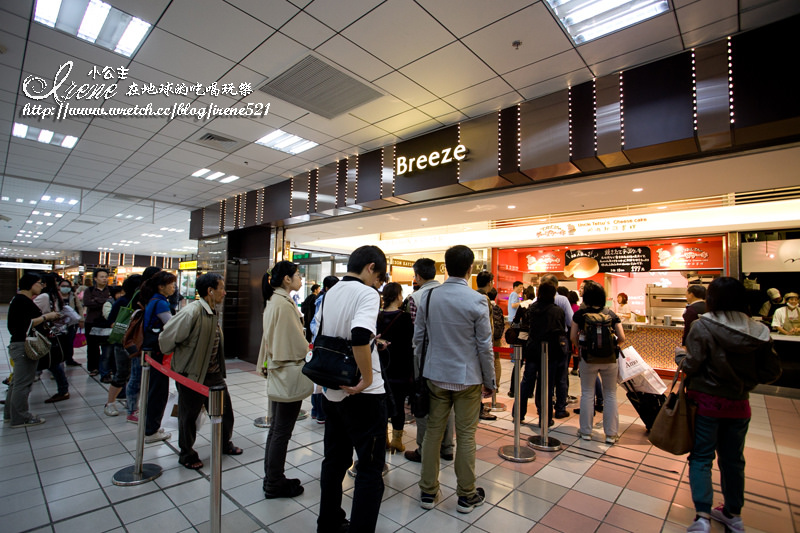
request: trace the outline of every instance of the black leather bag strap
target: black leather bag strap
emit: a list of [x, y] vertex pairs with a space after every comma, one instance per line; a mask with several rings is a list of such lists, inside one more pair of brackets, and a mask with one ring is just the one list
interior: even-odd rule
[[425, 363], [429, 341], [428, 334], [428, 322], [431, 294], [434, 289], [433, 288], [428, 290], [428, 293], [426, 297], [426, 305], [425, 314], [426, 324], [425, 328], [423, 341], [422, 354], [420, 359], [419, 376], [421, 379], [423, 376], [423, 371]]

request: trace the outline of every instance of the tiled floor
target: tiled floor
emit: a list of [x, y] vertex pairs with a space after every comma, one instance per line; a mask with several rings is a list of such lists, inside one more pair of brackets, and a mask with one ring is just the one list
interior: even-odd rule
[[[533, 463], [512, 463], [499, 458], [497, 448], [514, 442], [510, 413], [502, 412], [496, 422], [480, 423], [476, 470], [488, 502], [467, 516], [456, 512], [455, 479], [452, 463], [443, 462], [440, 476], [443, 496], [434, 510], [424, 511], [418, 505], [419, 464], [409, 462], [401, 455], [387, 456], [389, 469], [378, 528], [379, 532], [581, 532], [680, 532], [693, 518], [685, 457], [674, 457], [651, 447], [644, 434], [644, 429], [633, 408], [625, 401], [620, 407], [621, 440], [614, 446], [576, 439], [577, 415], [556, 422], [551, 435], [565, 443], [562, 452], [538, 453]], [[122, 417], [103, 416], [107, 386], [88, 376], [84, 368], [69, 368], [71, 400], [55, 404], [42, 403], [56, 388], [47, 372], [34, 386], [30, 399], [32, 411], [47, 418], [46, 424], [22, 430], [0, 427], [0, 531], [11, 533], [21, 531], [91, 532], [112, 531], [208, 531], [210, 482], [206, 470], [193, 472], [178, 465], [176, 419], [165, 418], [164, 426], [174, 434], [170, 442], [145, 446], [145, 462], [160, 464], [165, 471], [156, 481], [135, 487], [117, 487], [110, 482], [115, 471], [132, 464], [136, 427]], [[223, 530], [234, 532], [262, 531], [307, 533], [315, 531], [319, 494], [318, 477], [322, 454], [323, 427], [310, 419], [297, 422], [288, 456], [287, 475], [302, 479], [306, 493], [294, 499], [264, 500], [261, 488], [263, 449], [267, 431], [253, 426], [253, 419], [265, 413], [265, 385], [250, 363], [228, 361], [228, 380], [236, 416], [234, 443], [246, 450], [240, 457], [224, 456], [222, 487]], [[800, 420], [797, 400], [753, 395], [753, 417], [747, 443], [747, 500], [743, 515], [748, 531], [789, 532], [800, 528]], [[9, 373], [5, 316], [0, 314], [0, 377]], [[198, 452], [208, 466], [210, 426], [204, 425], [198, 437]], [[415, 425], [410, 425], [406, 434], [407, 446], [414, 447]], [[507, 391], [510, 363], [505, 362], [503, 391]], [[344, 478], [346, 496], [352, 493], [353, 480]], [[532, 435], [532, 429], [523, 425], [523, 435]], [[572, 377], [571, 391], [579, 389]], [[513, 402], [500, 397], [510, 408]], [[85, 360], [82, 349], [77, 360]], [[723, 531], [717, 523], [712, 531]]]

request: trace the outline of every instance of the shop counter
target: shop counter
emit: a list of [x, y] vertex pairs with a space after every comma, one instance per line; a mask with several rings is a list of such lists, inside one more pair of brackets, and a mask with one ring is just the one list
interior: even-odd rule
[[675, 363], [675, 348], [682, 345], [683, 326], [668, 326], [651, 324], [629, 323], [623, 323], [626, 341], [622, 346], [632, 345], [648, 364], [658, 371], [667, 371], [662, 374], [670, 377], [677, 367]]
[[[771, 337], [774, 342], [774, 348], [780, 358], [782, 369], [782, 375], [777, 381], [769, 385], [761, 385], [755, 390], [762, 392], [794, 397], [800, 397], [800, 336], [790, 336], [772, 332]], [[786, 389], [792, 389], [791, 392]]]

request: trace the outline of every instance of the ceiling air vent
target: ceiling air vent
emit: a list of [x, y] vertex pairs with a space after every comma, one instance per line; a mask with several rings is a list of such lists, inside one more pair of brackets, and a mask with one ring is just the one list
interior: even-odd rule
[[244, 140], [230, 137], [204, 128], [191, 142], [204, 146], [228, 153], [232, 153], [248, 144], [248, 142]]
[[332, 119], [350, 110], [383, 96], [380, 92], [342, 72], [313, 56], [309, 55], [290, 68], [261, 87], [261, 91], [329, 119]]

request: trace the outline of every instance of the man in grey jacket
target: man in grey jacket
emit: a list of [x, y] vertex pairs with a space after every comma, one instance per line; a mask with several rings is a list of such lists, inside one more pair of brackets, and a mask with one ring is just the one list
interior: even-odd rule
[[[243, 451], [231, 443], [234, 421], [232, 405], [225, 381], [225, 362], [222, 333], [218, 321], [216, 306], [222, 303], [226, 294], [224, 280], [219, 274], [209, 273], [198, 277], [195, 285], [199, 298], [185, 307], [166, 323], [159, 337], [159, 347], [163, 353], [173, 352], [172, 370], [206, 386], [223, 385], [225, 389], [223, 396], [223, 454], [238, 455]], [[179, 444], [180, 448], [179, 463], [189, 469], [196, 470], [202, 468], [203, 464], [193, 446], [196, 439], [196, 420], [204, 404], [208, 410], [208, 397], [177, 382], [179, 394]]]
[[430, 407], [427, 429], [422, 446], [421, 497], [420, 506], [429, 510], [435, 507], [439, 492], [439, 450], [450, 410], [455, 411], [455, 431], [458, 444], [455, 457], [455, 469], [457, 480], [457, 512], [468, 513], [483, 503], [485, 496], [484, 489], [475, 486], [475, 434], [478, 424], [482, 397], [488, 398], [495, 387], [495, 377], [488, 303], [486, 297], [471, 289], [468, 284], [474, 259], [474, 253], [466, 246], [456, 245], [445, 252], [445, 264], [449, 277], [441, 286], [431, 290], [421, 300], [415, 323], [414, 338], [415, 356], [421, 357], [426, 334], [428, 339], [423, 376], [427, 378], [430, 395]]

